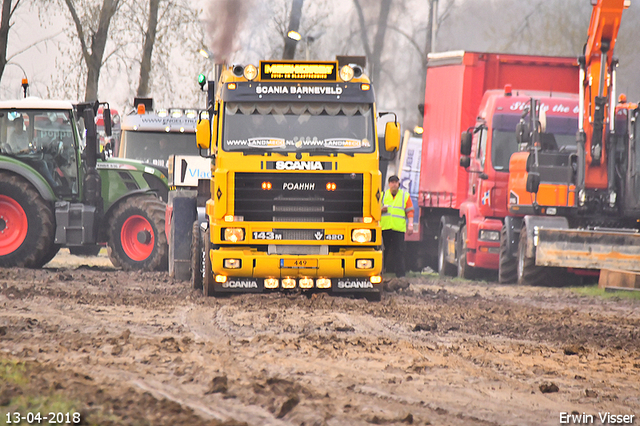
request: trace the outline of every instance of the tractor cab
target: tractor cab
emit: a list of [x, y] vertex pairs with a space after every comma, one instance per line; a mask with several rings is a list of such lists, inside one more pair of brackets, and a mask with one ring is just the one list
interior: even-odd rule
[[79, 179], [78, 160], [79, 136], [75, 118], [71, 104], [63, 101], [45, 101], [38, 99], [28, 98], [18, 102], [13, 102], [9, 109], [0, 103], [0, 153], [23, 163], [33, 168], [43, 177], [53, 190], [57, 197], [65, 199], [73, 199], [78, 197], [79, 191]]

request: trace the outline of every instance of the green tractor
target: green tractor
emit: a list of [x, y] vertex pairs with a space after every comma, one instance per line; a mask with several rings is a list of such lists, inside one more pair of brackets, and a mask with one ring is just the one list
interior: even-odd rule
[[[0, 101], [0, 267], [21, 267], [38, 268], [49, 262], [62, 247], [68, 247], [73, 254], [97, 254], [102, 244], [107, 243], [109, 256], [113, 264], [126, 270], [165, 270], [167, 266], [167, 241], [165, 233], [165, 214], [168, 189], [166, 169], [134, 161], [109, 158], [99, 150], [95, 120], [99, 102], [75, 104], [65, 101], [45, 100], [31, 97], [13, 101]], [[109, 107], [105, 105], [105, 130], [110, 136], [111, 128]]]

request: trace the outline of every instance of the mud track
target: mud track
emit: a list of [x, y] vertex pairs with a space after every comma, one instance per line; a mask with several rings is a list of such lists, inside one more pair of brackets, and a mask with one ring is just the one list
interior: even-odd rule
[[[560, 412], [631, 414], [640, 415], [640, 302], [636, 300], [603, 299], [578, 295], [567, 289], [500, 286], [496, 284], [421, 277], [393, 283], [395, 291], [384, 293], [381, 303], [319, 294], [308, 296], [296, 293], [235, 296], [223, 299], [207, 298], [163, 274], [114, 271], [102, 257], [90, 262], [62, 253], [43, 270], [0, 269], [0, 358], [26, 362], [35, 381], [34, 390], [54, 388], [83, 402], [85, 416], [100, 408], [114, 415], [113, 424], [363, 425], [376, 424], [462, 425], [558, 425]], [[12, 385], [0, 384], [0, 412], [11, 411]]]

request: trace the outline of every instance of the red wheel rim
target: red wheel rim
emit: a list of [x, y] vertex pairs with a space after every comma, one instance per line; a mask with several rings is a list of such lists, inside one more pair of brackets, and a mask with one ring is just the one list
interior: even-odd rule
[[0, 195], [0, 256], [4, 256], [14, 252], [19, 248], [26, 238], [28, 229], [28, 223], [26, 213], [20, 204], [10, 197], [4, 195]]
[[134, 215], [126, 219], [121, 229], [121, 237], [122, 247], [126, 255], [134, 261], [143, 261], [149, 257], [153, 251], [155, 239], [153, 229], [148, 220], [143, 217], [138, 215]]

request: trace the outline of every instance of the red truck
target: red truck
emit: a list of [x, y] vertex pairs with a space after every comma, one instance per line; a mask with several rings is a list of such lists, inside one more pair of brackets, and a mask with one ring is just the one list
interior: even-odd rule
[[474, 278], [479, 270], [498, 270], [500, 234], [507, 211], [509, 163], [510, 155], [519, 150], [516, 135], [516, 129], [532, 96], [540, 100], [556, 139], [557, 149], [575, 150], [578, 121], [578, 63], [576, 58], [451, 51], [430, 55], [427, 71], [419, 189], [417, 199], [420, 227], [413, 238], [408, 236], [408, 252], [436, 267], [441, 275]]

